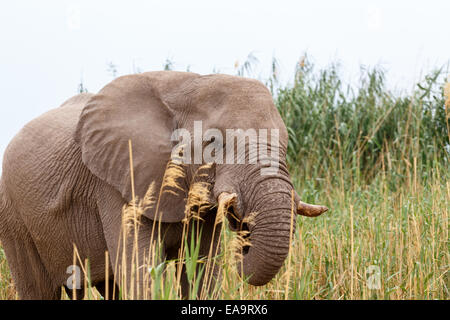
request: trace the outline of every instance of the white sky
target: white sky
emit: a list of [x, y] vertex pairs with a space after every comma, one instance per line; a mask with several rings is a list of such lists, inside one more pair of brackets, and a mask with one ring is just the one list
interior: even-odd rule
[[185, 70], [189, 64], [191, 71], [207, 74], [215, 69], [225, 73], [235, 73], [234, 65], [236, 60], [243, 62], [251, 51], [260, 61], [257, 74], [264, 78], [268, 73], [273, 55], [280, 61], [282, 79], [286, 82], [291, 79], [295, 65], [305, 51], [319, 67], [339, 59], [349, 80], [356, 81], [360, 65], [373, 66], [380, 63], [388, 72], [389, 83], [394, 87], [410, 90], [421, 72], [444, 65], [450, 61], [450, 0], [334, 1], [330, 0], [300, 1], [250, 1], [246, 0], [196, 1], [169, 0], [159, 1], [54, 0], [26, 1], [2, 1], [0, 12], [0, 159], [9, 141], [25, 123], [44, 112], [58, 106], [65, 100], [75, 94], [81, 78], [90, 92], [96, 92], [113, 78], [107, 70], [107, 63], [112, 62], [117, 65], [118, 75], [130, 73], [137, 67], [143, 71], [160, 70], [167, 58], [173, 59], [175, 70]]

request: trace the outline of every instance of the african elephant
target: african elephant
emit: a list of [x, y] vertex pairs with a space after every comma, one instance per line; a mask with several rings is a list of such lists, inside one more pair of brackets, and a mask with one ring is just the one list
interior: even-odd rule
[[[143, 199], [151, 182], [155, 182], [155, 190], [160, 189], [167, 164], [173, 155], [173, 132], [182, 127], [193, 134], [195, 120], [200, 121], [203, 133], [212, 127], [222, 133], [228, 128], [252, 129], [277, 129], [279, 133], [279, 159], [269, 159], [277, 163], [278, 172], [263, 176], [259, 170], [268, 165], [261, 162], [236, 163], [218, 162], [211, 166], [206, 176], [210, 187], [210, 209], [203, 213], [200, 255], [205, 255], [218, 240], [212, 231], [218, 206], [224, 201], [230, 204], [228, 219], [232, 230], [248, 229], [251, 246], [247, 247], [238, 270], [253, 285], [264, 285], [274, 277], [288, 255], [290, 239], [292, 196], [295, 200], [296, 213], [307, 216], [317, 216], [326, 211], [327, 207], [303, 203], [295, 192], [287, 169], [286, 156], [288, 137], [286, 128], [275, 106], [270, 91], [258, 80], [220, 74], [206, 75], [185, 72], [159, 71], [119, 77], [108, 84], [96, 94], [82, 93], [71, 98], [61, 106], [44, 114], [27, 124], [10, 143], [4, 155], [2, 176], [0, 182], [0, 237], [19, 297], [23, 299], [59, 299], [68, 276], [67, 269], [74, 262], [74, 245], [82, 261], [89, 258], [91, 282], [101, 293], [106, 284], [113, 286], [114, 264], [121, 249], [119, 242], [122, 222], [122, 208], [135, 197]], [[176, 256], [182, 240], [180, 236], [185, 216], [186, 196], [196, 170], [205, 162], [185, 164], [186, 172], [179, 183], [184, 192], [168, 192], [162, 195], [158, 209], [146, 210], [141, 218], [138, 247], [146, 251], [157, 234], [163, 241], [163, 259]], [[243, 223], [251, 212], [254, 216], [252, 223]], [[109, 252], [109, 268], [105, 264], [105, 251]], [[124, 269], [132, 263], [129, 259], [121, 262]], [[159, 222], [158, 228], [152, 228], [154, 220]], [[251, 158], [246, 140], [247, 157]]]

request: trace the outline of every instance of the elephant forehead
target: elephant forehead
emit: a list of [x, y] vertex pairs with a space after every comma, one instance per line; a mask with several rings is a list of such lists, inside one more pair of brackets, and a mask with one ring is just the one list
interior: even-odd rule
[[272, 99], [269, 91], [264, 84], [257, 80], [253, 79], [227, 75], [215, 74], [217, 75], [208, 75], [197, 78], [188, 84], [189, 88], [186, 90], [192, 90], [194, 99], [203, 101], [206, 100], [221, 98], [225, 100], [237, 100], [235, 99], [246, 101], [257, 98]]
[[207, 76], [196, 79], [189, 84], [189, 88], [185, 92], [185, 96], [189, 97], [188, 109], [184, 111], [186, 113], [184, 125], [192, 125], [193, 121], [203, 120], [206, 127], [211, 127], [220, 129], [233, 128], [239, 128], [243, 129], [254, 128], [283, 128], [283, 124], [280, 117], [271, 95], [267, 88], [261, 82], [254, 80], [231, 76], [216, 75], [214, 76]]

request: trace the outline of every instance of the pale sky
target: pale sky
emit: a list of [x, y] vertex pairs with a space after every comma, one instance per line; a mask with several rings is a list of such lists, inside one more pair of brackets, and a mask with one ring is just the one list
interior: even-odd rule
[[329, 0], [302, 1], [190, 0], [139, 1], [135, 0], [119, 1], [48, 0], [32, 1], [3, 1], [0, 8], [0, 160], [8, 143], [24, 124], [47, 110], [57, 107], [64, 101], [75, 94], [81, 79], [90, 92], [96, 92], [113, 79], [106, 66], [112, 61], [117, 67], [118, 75], [128, 74], [137, 69], [143, 71], [160, 70], [167, 58], [173, 60], [175, 70], [185, 70], [189, 65], [191, 71], [207, 74], [214, 70], [234, 74], [236, 61], [243, 62], [251, 51], [259, 59], [259, 66], [254, 75], [263, 78], [268, 74], [272, 57], [276, 56], [281, 66], [281, 77], [285, 83], [291, 80], [296, 63], [305, 52], [318, 67], [339, 60], [349, 81], [358, 81], [359, 65], [371, 66], [380, 65], [388, 71], [387, 77], [392, 87], [410, 90], [422, 72], [448, 64], [450, 60], [450, 0], [333, 1]]

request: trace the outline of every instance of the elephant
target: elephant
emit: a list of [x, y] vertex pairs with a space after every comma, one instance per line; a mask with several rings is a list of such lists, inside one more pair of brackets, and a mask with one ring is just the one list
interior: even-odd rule
[[[190, 72], [152, 71], [118, 77], [102, 88], [97, 94], [81, 93], [25, 125], [9, 144], [4, 154], [2, 175], [0, 182], [0, 240], [20, 299], [60, 299], [64, 287], [71, 298], [73, 293], [82, 297], [84, 285], [73, 292], [67, 287], [68, 267], [73, 265], [75, 247], [81, 261], [89, 260], [90, 282], [104, 295], [106, 286], [116, 288], [120, 285], [115, 277], [117, 258], [123, 250], [131, 249], [133, 241], [127, 241], [121, 246], [120, 241], [124, 207], [135, 199], [143, 199], [153, 181], [155, 190], [160, 190], [168, 164], [174, 156], [173, 132], [181, 128], [192, 134], [196, 123], [201, 123], [203, 133], [211, 128], [223, 133], [229, 128], [279, 130], [278, 159], [272, 158], [278, 170], [272, 174], [260, 174], [267, 162], [230, 163], [221, 161], [210, 165], [202, 176], [208, 184], [208, 209], [201, 213], [200, 225], [202, 229], [199, 256], [206, 256], [212, 245], [217, 250], [218, 236], [213, 232], [219, 206], [227, 204], [225, 223], [234, 231], [247, 230], [249, 244], [245, 249], [237, 266], [239, 274], [251, 285], [260, 286], [266, 284], [277, 274], [288, 254], [291, 238], [293, 213], [314, 218], [329, 209], [324, 206], [302, 202], [293, 187], [286, 160], [288, 133], [269, 90], [258, 80], [223, 74], [202, 75]], [[139, 221], [139, 235], [131, 233], [128, 237], [137, 237], [134, 243], [142, 250], [148, 250], [156, 238], [161, 239], [161, 259], [172, 259], [177, 256], [182, 240], [182, 230], [186, 214], [187, 196], [196, 172], [208, 163], [201, 162], [182, 164], [186, 174], [178, 178], [178, 192], [161, 193], [158, 208], [145, 209]], [[129, 257], [117, 263], [129, 274], [132, 263], [145, 264], [140, 256], [134, 263]], [[245, 151], [250, 159], [249, 142], [245, 141]], [[246, 220], [251, 214], [253, 218], [251, 223]], [[209, 141], [200, 140], [202, 146]], [[183, 273], [185, 289], [187, 279]]]

